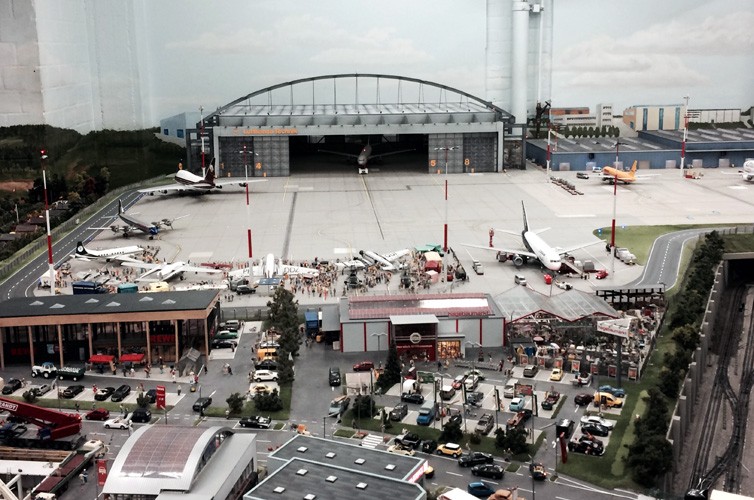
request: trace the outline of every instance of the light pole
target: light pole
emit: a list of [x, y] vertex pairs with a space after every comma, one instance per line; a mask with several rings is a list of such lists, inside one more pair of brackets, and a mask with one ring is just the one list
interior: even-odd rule
[[687, 95], [683, 97], [685, 102], [684, 117], [684, 126], [682, 143], [681, 154], [681, 163], [680, 168], [683, 179], [685, 176], [684, 170], [685, 166], [685, 155], [687, 138], [689, 117], [688, 108], [688, 103], [690, 98], [691, 97]]
[[326, 433], [326, 424], [327, 416], [323, 416], [323, 436], [325, 439], [327, 438]]
[[446, 146], [434, 148], [435, 151], [444, 151], [444, 161], [445, 165], [444, 182], [445, 209], [444, 238], [444, 242], [443, 249], [446, 253], [448, 250], [448, 176], [447, 178], [448, 170], [448, 152], [455, 150], [460, 148], [457, 146]]
[[[442, 389], [444, 381], [444, 377], [442, 373], [438, 372], [436, 372], [433, 379], [435, 386], [435, 396], [437, 393], [437, 391]], [[444, 412], [440, 411], [440, 415], [441, 429], [443, 426], [443, 413]], [[436, 377], [439, 376], [440, 378], [440, 385], [438, 390], [438, 388], [436, 382]]]
[[49, 157], [44, 149], [40, 151], [41, 155], [40, 161], [43, 175], [43, 192], [45, 207], [45, 216], [47, 236], [48, 258], [49, 269], [50, 291], [51, 295], [55, 295], [56, 286], [55, 277], [52, 246], [51, 228], [50, 223], [48, 197], [46, 179], [46, 175], [45, 160]]
[[[249, 185], [248, 172], [247, 151], [247, 147], [244, 143], [242, 150], [238, 152], [243, 154], [244, 167], [245, 171], [246, 210], [247, 226], [247, 233], [248, 255], [249, 260], [248, 265], [248, 282], [251, 283], [253, 263], [252, 238], [252, 234], [250, 224], [250, 204]], [[258, 153], [252, 151], [251, 154], [254, 155], [258, 156]]]

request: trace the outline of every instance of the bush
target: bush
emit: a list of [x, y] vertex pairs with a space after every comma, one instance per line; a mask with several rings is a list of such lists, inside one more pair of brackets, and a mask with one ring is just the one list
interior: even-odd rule
[[[239, 392], [233, 392], [226, 400], [229, 407], [230, 412], [236, 414], [240, 413], [243, 409], [244, 403], [244, 398]], [[281, 403], [282, 406], [282, 400]]]
[[141, 408], [148, 408], [150, 403], [149, 399], [145, 394], [144, 392], [140, 392], [137, 398], [136, 403], [137, 401], [137, 406]]
[[283, 410], [283, 403], [276, 388], [269, 394], [256, 394], [253, 399], [257, 411], [264, 412], [273, 412]]
[[463, 433], [460, 422], [446, 424], [438, 439], [439, 442], [452, 442], [457, 443], [461, 441], [463, 437]]
[[481, 443], [481, 437], [478, 433], [474, 432], [469, 434], [469, 438], [468, 439], [471, 444], [477, 445]]
[[38, 398], [36, 392], [31, 390], [27, 390], [29, 391], [25, 391], [22, 395], [23, 399], [28, 403], [32, 404], [36, 402]]
[[376, 404], [375, 403], [371, 396], [365, 395], [357, 395], [354, 400], [353, 410], [352, 411], [355, 416], [360, 419], [363, 418], [372, 418], [377, 412]]

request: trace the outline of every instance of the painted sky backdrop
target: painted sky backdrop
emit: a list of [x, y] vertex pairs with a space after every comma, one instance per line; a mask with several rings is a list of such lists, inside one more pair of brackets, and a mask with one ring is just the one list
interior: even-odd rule
[[[150, 71], [148, 76], [157, 119], [203, 106], [210, 111], [250, 92], [275, 84], [316, 75], [353, 72], [394, 74], [435, 81], [484, 97], [486, 7], [482, 0], [390, 0], [372, 1], [320, 0], [316, 2], [297, 0], [228, 0], [213, 2], [194, 0], [148, 2], [150, 21]], [[754, 2], [739, 0], [555, 0], [552, 106], [594, 106], [599, 103], [613, 103], [616, 115], [629, 105], [681, 103], [687, 94], [692, 108], [748, 108], [754, 105]]]

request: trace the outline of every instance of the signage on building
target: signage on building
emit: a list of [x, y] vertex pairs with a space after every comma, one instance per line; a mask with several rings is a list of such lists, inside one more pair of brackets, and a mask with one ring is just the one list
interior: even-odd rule
[[409, 339], [413, 344], [417, 344], [421, 342], [422, 338], [421, 334], [417, 332], [413, 332], [410, 336]]
[[156, 407], [160, 409], [164, 409], [166, 405], [166, 387], [158, 385], [156, 388]]
[[597, 331], [603, 333], [616, 336], [623, 338], [628, 338], [631, 334], [631, 326], [632, 320], [629, 318], [601, 321], [597, 321]]
[[100, 459], [96, 461], [97, 465], [97, 482], [99, 486], [104, 486], [107, 478], [108, 473], [107, 468], [107, 459]]

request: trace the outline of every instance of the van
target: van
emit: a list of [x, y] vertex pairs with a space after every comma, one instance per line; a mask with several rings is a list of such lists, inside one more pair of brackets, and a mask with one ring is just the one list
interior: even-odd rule
[[519, 380], [515, 378], [510, 378], [506, 383], [504, 389], [504, 393], [503, 393], [505, 398], [511, 398], [515, 397], [515, 388], [519, 381]]
[[418, 381], [409, 379], [410, 380], [404, 380], [402, 387], [402, 392], [407, 394], [416, 393], [420, 392]]
[[479, 382], [479, 378], [475, 375], [468, 375], [464, 381], [464, 385], [467, 391], [474, 391], [477, 387]]
[[523, 373], [524, 377], [526, 377], [531, 378], [535, 376], [538, 370], [538, 369], [537, 365], [527, 365], [524, 369]]
[[443, 385], [440, 391], [440, 398], [443, 400], [448, 400], [452, 399], [455, 394], [455, 389], [450, 385]]
[[232, 331], [238, 331], [240, 326], [240, 321], [238, 320], [227, 320], [224, 325], [225, 329]]
[[265, 359], [277, 360], [277, 350], [273, 348], [261, 348], [257, 350], [257, 360], [260, 361], [267, 360]]
[[419, 411], [416, 421], [418, 425], [431, 425], [432, 421], [436, 419], [437, 411], [437, 404], [433, 401], [426, 401], [422, 406]]
[[525, 277], [521, 275], [517, 274], [514, 277], [514, 281], [515, 283], [520, 285], [525, 286], [527, 285], [527, 281]]
[[623, 400], [615, 396], [608, 392], [595, 392], [593, 401], [595, 406], [598, 407], [602, 404], [608, 408], [621, 408], [623, 405]]

